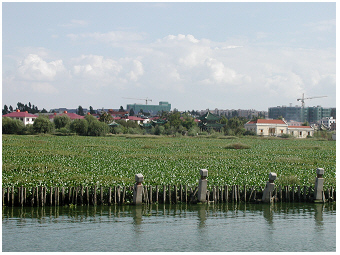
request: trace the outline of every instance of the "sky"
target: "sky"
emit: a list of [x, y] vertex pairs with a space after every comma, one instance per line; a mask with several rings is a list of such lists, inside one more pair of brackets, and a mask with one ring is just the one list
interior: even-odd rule
[[146, 104], [144, 99], [149, 98], [148, 104], [157, 104], [161, 101], [166, 101], [179, 111], [211, 109], [253, 109], [266, 112], [269, 107], [302, 105], [297, 99], [303, 97], [323, 97], [304, 100], [306, 106], [336, 107], [336, 2], [246, 2], [101, 2], [58, 2], [2, 2], [2, 105], [11, 105], [15, 108], [18, 102], [25, 104], [31, 103], [41, 109], [90, 107], [97, 109], [117, 109], [128, 104]]

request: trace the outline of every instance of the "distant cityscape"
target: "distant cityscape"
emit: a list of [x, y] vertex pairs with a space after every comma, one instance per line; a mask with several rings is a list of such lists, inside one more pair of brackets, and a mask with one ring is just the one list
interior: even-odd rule
[[[195, 117], [201, 116], [209, 112], [221, 117], [224, 116], [228, 118], [237, 117], [241, 117], [249, 119], [257, 118], [274, 119], [284, 118], [287, 122], [295, 122], [300, 123], [307, 122], [311, 124], [320, 123], [321, 120], [327, 118], [336, 119], [336, 108], [325, 108], [321, 106], [304, 107], [296, 105], [295, 106], [289, 105], [291, 106], [283, 106], [269, 107], [267, 111], [260, 111], [253, 109], [216, 109], [194, 110], [188, 112]], [[126, 111], [128, 114], [138, 116], [156, 116], [163, 111], [171, 112], [171, 104], [165, 101], [160, 101], [158, 105], [144, 104], [127, 104], [126, 109], [121, 108], [119, 109], [93, 109], [95, 114], [101, 114], [103, 111], [112, 113], [117, 112]], [[60, 108], [50, 109], [50, 113], [62, 113], [66, 111], [70, 113], [78, 113], [78, 109]], [[83, 113], [86, 114], [91, 111], [86, 108], [83, 108]]]

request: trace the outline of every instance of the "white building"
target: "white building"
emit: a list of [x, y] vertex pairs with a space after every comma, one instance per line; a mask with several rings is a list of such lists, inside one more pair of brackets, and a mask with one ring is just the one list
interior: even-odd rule
[[244, 126], [247, 131], [251, 131], [256, 133], [257, 135], [266, 136], [281, 136], [284, 134], [288, 134], [293, 136], [297, 138], [305, 138], [308, 136], [313, 136], [314, 134], [314, 129], [310, 126], [289, 126], [285, 120], [259, 119], [255, 121], [251, 121], [247, 122]]
[[14, 112], [12, 112], [5, 115], [2, 115], [2, 117], [8, 117], [13, 119], [17, 119], [23, 122], [25, 126], [26, 125], [29, 124], [33, 124], [35, 119], [39, 116], [32, 114], [31, 114], [26, 111], [24, 112], [19, 111], [21, 110], [17, 110]]
[[332, 117], [327, 117], [325, 118], [324, 118], [320, 120], [320, 124], [325, 126], [330, 129], [333, 123], [336, 123], [336, 119], [335, 119]]

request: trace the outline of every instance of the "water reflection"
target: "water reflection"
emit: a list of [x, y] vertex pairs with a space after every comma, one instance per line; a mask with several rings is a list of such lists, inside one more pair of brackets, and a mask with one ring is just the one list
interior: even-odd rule
[[[229, 203], [219, 204], [209, 203], [200, 205], [176, 204], [166, 205], [162, 204], [142, 205], [138, 206], [128, 205], [95, 206], [51, 207], [2, 207], [2, 223], [3, 251], [28, 251], [28, 246], [32, 251], [62, 251], [122, 251], [257, 251], [335, 251], [335, 224], [336, 204], [304, 204], [296, 203], [258, 204]], [[63, 247], [52, 248], [56, 239], [63, 243]], [[34, 241], [39, 243], [40, 247], [30, 245]], [[316, 244], [314, 240], [319, 240], [323, 245]]]
[[240, 217], [246, 217], [252, 215], [262, 214], [268, 225], [273, 225], [277, 216], [284, 217], [289, 214], [293, 214], [297, 216], [304, 217], [313, 215], [317, 227], [323, 226], [323, 214], [325, 210], [335, 212], [336, 208], [335, 204], [290, 204], [286, 203], [276, 204], [226, 204], [202, 204], [198, 205], [178, 204], [169, 205], [165, 204], [139, 205], [140, 206], [126, 205], [98, 206], [51, 207], [2, 207], [2, 213], [3, 221], [13, 218], [20, 219], [19, 223], [24, 223], [28, 219], [34, 219], [37, 223], [58, 222], [62, 220], [66, 220], [70, 222], [99, 221], [106, 220], [118, 220], [125, 217], [132, 217], [133, 224], [137, 226], [143, 224], [143, 219], [150, 216], [167, 218], [168, 217], [191, 217], [196, 215], [198, 220], [198, 228], [205, 228], [207, 219], [229, 217], [233, 218]]

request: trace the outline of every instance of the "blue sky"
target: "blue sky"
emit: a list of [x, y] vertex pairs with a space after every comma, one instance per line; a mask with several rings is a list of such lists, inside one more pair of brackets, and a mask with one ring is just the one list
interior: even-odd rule
[[230, 3], [226, 2], [212, 3], [171, 2], [109, 3], [44, 3], [2, 2], [2, 104], [16, 106], [17, 102], [30, 103], [47, 110], [61, 107], [76, 108], [80, 105], [86, 108], [118, 108], [127, 104], [145, 102], [123, 98], [150, 98], [155, 105], [160, 101], [168, 101], [175, 108], [180, 110], [223, 109], [245, 109], [268, 110], [268, 107], [301, 103], [297, 102], [304, 92], [306, 97], [328, 96], [324, 98], [306, 100], [306, 106], [335, 107], [336, 43], [336, 12], [335, 3], [292, 3]]

